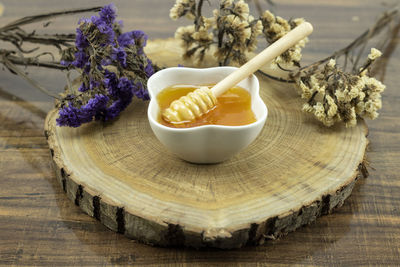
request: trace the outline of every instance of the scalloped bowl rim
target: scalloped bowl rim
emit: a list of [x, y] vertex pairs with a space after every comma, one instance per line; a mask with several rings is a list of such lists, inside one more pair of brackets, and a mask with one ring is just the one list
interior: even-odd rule
[[[148, 108], [148, 119], [159, 127], [166, 130], [179, 132], [192, 131], [198, 129], [218, 128], [230, 130], [241, 130], [252, 127], [256, 126], [256, 125], [265, 123], [268, 113], [268, 109], [266, 105], [262, 99], [259, 93], [259, 83], [256, 77], [257, 86], [258, 85], [254, 91], [255, 99], [252, 99], [252, 101], [260, 101], [264, 109], [263, 114], [252, 123], [244, 125], [233, 126], [223, 125], [204, 125], [186, 128], [174, 128], [166, 126], [160, 123], [150, 115], [150, 111], [153, 107], [153, 105], [158, 105], [155, 93], [149, 89], [150, 101]], [[161, 72], [169, 71], [182, 70], [182, 69], [189, 70], [195, 72], [208, 72], [213, 71], [219, 69], [228, 69], [233, 70], [237, 69], [236, 67], [222, 66], [220, 67], [202, 68], [180, 67], [172, 67], [161, 70], [152, 75], [148, 80], [148, 84], [150, 84], [161, 75]], [[253, 74], [248, 77], [256, 76]], [[166, 85], [163, 89], [166, 87], [171, 85]], [[244, 89], [248, 92], [250, 90]], [[150, 88], [150, 86], [147, 87]]]

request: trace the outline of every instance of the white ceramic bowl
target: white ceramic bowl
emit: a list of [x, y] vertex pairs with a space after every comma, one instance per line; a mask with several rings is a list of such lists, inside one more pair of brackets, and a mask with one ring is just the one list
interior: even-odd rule
[[148, 109], [148, 118], [152, 129], [157, 138], [172, 152], [184, 160], [195, 163], [216, 163], [221, 162], [229, 158], [252, 143], [261, 131], [265, 123], [267, 117], [268, 111], [266, 106], [259, 95], [259, 83], [257, 77], [253, 75], [237, 84], [251, 93], [251, 107], [256, 117], [256, 122], [250, 124], [239, 126], [207, 125], [190, 128], [173, 128], [162, 125], [156, 120], [160, 111], [156, 98], [157, 94], [165, 88], [172, 85], [179, 84], [192, 84], [197, 85], [202, 84], [217, 83], [238, 68], [232, 67], [218, 67], [203, 69], [180, 67], [174, 67], [159, 71], [150, 77], [147, 84], [151, 100]]

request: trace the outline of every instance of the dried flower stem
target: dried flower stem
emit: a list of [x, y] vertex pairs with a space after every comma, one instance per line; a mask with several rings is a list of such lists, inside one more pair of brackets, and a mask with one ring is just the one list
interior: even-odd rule
[[74, 42], [75, 38], [75, 34], [63, 34], [45, 35], [41, 35], [37, 34], [27, 33], [21, 29], [17, 29], [9, 32], [0, 32], [0, 40], [2, 41], [9, 42], [13, 44], [20, 50], [22, 43], [26, 42], [44, 45], [51, 45], [56, 47], [60, 49], [60, 45], [66, 46], [70, 46]]
[[92, 12], [99, 11], [102, 7], [100, 6], [96, 6], [98, 7], [84, 8], [66, 10], [55, 12], [44, 13], [42, 14], [31, 16], [27, 16], [12, 22], [0, 28], [0, 32], [3, 32], [13, 30], [19, 27], [24, 25], [41, 21], [60, 16], [76, 14], [86, 12]]
[[199, 0], [196, 10], [195, 24], [196, 30], [197, 31], [199, 30], [200, 24], [201, 14], [202, 16], [201, 12], [202, 10], [203, 0]]
[[257, 74], [258, 73], [266, 77], [279, 82], [291, 83], [295, 83], [295, 80], [291, 78], [290, 79], [286, 79], [279, 77], [268, 74], [261, 70], [257, 70]]
[[57, 99], [60, 99], [60, 97], [56, 94], [47, 90], [36, 81], [32, 79], [28, 76], [19, 68], [9, 61], [5, 55], [2, 55], [2, 62], [11, 72], [16, 74], [22, 77], [23, 78], [36, 88], [43, 92], [44, 93]]
[[381, 46], [384, 47], [382, 51], [382, 57], [377, 60], [374, 65], [370, 71], [371, 75], [375, 77], [379, 74], [380, 78], [379, 79], [383, 82], [386, 72], [387, 63], [392, 54], [395, 50], [395, 49], [398, 44], [398, 35], [400, 31], [400, 23], [399, 21], [395, 27], [394, 26], [390, 34], [389, 38], [386, 38], [385, 43]]
[[[28, 50], [23, 49], [22, 46], [24, 42], [35, 43], [35, 44], [56, 46], [61, 52], [62, 46], [67, 47], [71, 46], [75, 39], [75, 34], [62, 34], [44, 35], [36, 34], [35, 32], [27, 33], [19, 27], [29, 24], [38, 22], [65, 15], [69, 15], [100, 10], [101, 6], [97, 7], [73, 9], [47, 13], [31, 16], [27, 16], [12, 22], [0, 28], [0, 40], [6, 42], [10, 42], [16, 47], [16, 51], [5, 49], [0, 49], [0, 62], [12, 73], [20, 76], [30, 83], [30, 84], [44, 93], [55, 98], [60, 99], [58, 95], [49, 91], [27, 75], [19, 68], [16, 65], [32, 66], [43, 67], [62, 70], [66, 69], [66, 67], [53, 60], [54, 61], [43, 61], [39, 60], [39, 57], [45, 55], [50, 55], [54, 60], [54, 56], [49, 52], [42, 53], [33, 57], [25, 57], [24, 54], [32, 53], [40, 48], [38, 47]], [[20, 56], [15, 56], [16, 53]]]
[[[262, 16], [263, 12], [264, 12], [262, 8], [259, 0], [253, 0], [254, 3], [256, 8], [259, 15], [260, 16]], [[273, 10], [272, 6], [273, 7], [275, 7], [275, 3], [271, 0], [266, 0], [266, 2], [272, 7], [269, 9]]]
[[67, 69], [68, 68], [64, 66], [55, 61], [43, 61], [39, 60], [37, 56], [35, 57], [18, 57], [11, 54], [15, 51], [10, 51], [2, 49], [0, 49], [0, 63], [4, 63], [4, 57], [10, 62], [15, 65], [34, 66], [38, 67], [42, 67], [54, 69], [63, 70]]
[[[348, 127], [356, 126], [358, 117], [378, 118], [378, 110], [382, 108], [381, 94], [386, 86], [370, 75], [371, 65], [382, 55], [380, 51], [393, 36], [392, 22], [398, 19], [398, 7], [383, 13], [372, 27], [365, 31], [352, 42], [345, 47], [325, 58], [301, 68], [300, 61], [302, 56], [301, 51], [309, 39], [305, 38], [273, 60], [269, 67], [279, 69], [288, 74], [288, 78], [277, 77], [258, 70], [259, 73], [269, 78], [280, 82], [295, 83], [295, 87], [306, 102], [303, 106], [303, 111], [313, 114], [317, 120], [329, 127], [340, 121]], [[175, 19], [188, 15], [194, 18], [194, 25], [178, 28], [174, 37], [182, 41], [181, 45], [185, 49], [184, 58], [193, 58], [202, 62], [204, 55], [204, 51], [213, 45], [217, 44], [215, 55], [220, 65], [226, 65], [231, 62], [243, 64], [247, 61], [247, 53], [255, 50], [257, 42], [256, 36], [263, 34], [268, 44], [272, 44], [293, 29], [305, 21], [301, 18], [287, 20], [274, 14], [267, 10], [261, 14], [258, 20], [249, 14], [249, 6], [242, 0], [221, 0], [219, 9], [214, 9], [212, 18], [206, 18], [201, 15], [202, 0], [176, 0], [176, 4], [170, 11], [170, 18]], [[383, 29], [387, 29], [386, 34], [378, 44], [378, 49], [372, 48], [365, 63], [359, 66], [359, 62], [369, 41], [380, 33]], [[344, 68], [339, 67], [336, 60], [344, 55]], [[349, 61], [352, 65], [351, 71], [346, 72], [346, 66]], [[259, 13], [261, 9], [259, 1], [254, 0]], [[200, 54], [195, 52], [200, 47], [204, 47]], [[210, 25], [213, 30], [209, 33]]]
[[[385, 28], [390, 22], [392, 22], [395, 17], [398, 13], [400, 7], [397, 7], [389, 11], [385, 11], [379, 18], [372, 27], [366, 30], [348, 45], [341, 49], [336, 51], [331, 55], [325, 58], [306, 66], [300, 68], [296, 72], [306, 71], [316, 67], [324, 63], [325, 63], [331, 59], [337, 58], [343, 55], [348, 55], [352, 51], [361, 45], [365, 44], [372, 38], [381, 32], [381, 30]], [[358, 55], [353, 64], [353, 70], [356, 70], [359, 59]]]
[[[366, 30], [355, 39], [351, 43], [344, 47], [334, 52], [329, 56], [306, 66], [300, 68], [296, 70], [288, 71], [291, 75], [289, 76], [293, 77], [297, 75], [298, 73], [308, 71], [321, 65], [327, 62], [331, 59], [334, 59], [344, 55], [346, 56], [345, 63], [346, 66], [348, 58], [349, 53], [363, 44], [363, 48], [359, 52], [356, 59], [352, 62], [353, 67], [353, 71], [356, 71], [360, 56], [364, 50], [367, 43], [371, 39], [377, 35], [391, 23], [399, 12], [399, 7], [396, 7], [389, 11], [385, 11], [378, 19], [373, 26]], [[258, 73], [269, 78], [280, 82], [293, 83], [296, 81], [293, 78], [285, 79], [271, 75], [266, 73], [261, 70], [258, 70]], [[370, 66], [368, 64], [367, 66], [363, 66], [363, 71]], [[391, 38], [384, 38], [385, 40], [389, 40]], [[383, 42], [381, 46], [384, 46], [385, 42]]]

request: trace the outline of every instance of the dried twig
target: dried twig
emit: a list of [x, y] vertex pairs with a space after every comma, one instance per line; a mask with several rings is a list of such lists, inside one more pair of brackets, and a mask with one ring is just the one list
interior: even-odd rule
[[200, 26], [201, 12], [202, 10], [203, 0], [199, 0], [199, 2], [196, 8], [196, 12], [195, 23], [196, 30], [198, 30]]
[[379, 58], [370, 71], [372, 76], [377, 76], [379, 73], [379, 79], [383, 82], [386, 72], [387, 63], [392, 54], [395, 50], [398, 44], [398, 35], [400, 31], [400, 22], [398, 22], [389, 32], [390, 36], [385, 40], [388, 42], [383, 42], [383, 43], [379, 49], [379, 50], [383, 51], [383, 54], [381, 58]]
[[257, 74], [258, 73], [266, 77], [276, 81], [288, 83], [295, 83], [295, 80], [293, 79], [286, 79], [279, 77], [278, 77], [268, 74], [261, 70], [257, 70]]
[[[263, 12], [263, 9], [262, 8], [259, 0], [253, 0], [254, 3], [256, 8], [259, 15], [260, 16], [262, 16]], [[271, 0], [266, 0], [266, 1], [270, 6], [269, 10], [273, 10], [273, 7], [275, 7], [275, 3]]]
[[0, 32], [3, 32], [13, 30], [19, 27], [24, 25], [41, 21], [50, 19], [51, 18], [57, 17], [65, 15], [69, 15], [86, 12], [95, 12], [99, 11], [102, 7], [100, 6], [96, 6], [98, 7], [83, 8], [66, 10], [56, 12], [52, 12], [36, 15], [31, 16], [27, 16], [12, 22], [0, 28]]
[[47, 90], [36, 81], [32, 79], [28, 76], [19, 68], [9, 61], [6, 55], [3, 54], [2, 57], [2, 62], [10, 71], [11, 72], [16, 74], [20, 76], [30, 83], [32, 85], [44, 93], [57, 99], [60, 99], [60, 97], [56, 94]]
[[[303, 67], [295, 72], [305, 71], [311, 69], [324, 63], [332, 59], [337, 58], [343, 55], [347, 55], [349, 52], [366, 43], [372, 38], [380, 33], [382, 29], [384, 29], [395, 17], [399, 12], [399, 6], [393, 9], [382, 14], [372, 27], [365, 31], [354, 40], [350, 44], [343, 48], [334, 52], [333, 54], [325, 58], [311, 64]], [[358, 57], [357, 60], [353, 62], [353, 68], [356, 68], [358, 61]]]
[[49, 68], [53, 69], [64, 70], [68, 68], [64, 66], [55, 61], [44, 61], [40, 60], [36, 57], [22, 57], [14, 56], [15, 51], [4, 50], [0, 50], [0, 63], [4, 63], [4, 57], [10, 62], [13, 64], [17, 65], [32, 66]]
[[[291, 78], [285, 79], [271, 75], [266, 73], [261, 70], [257, 72], [271, 79], [281, 82], [294, 83], [295, 81], [292, 77], [296, 76], [298, 73], [310, 70], [319, 66], [325, 63], [331, 59], [335, 59], [342, 56], [345, 56], [345, 65], [347, 64], [348, 58], [348, 54], [353, 51], [357, 48], [362, 45], [363, 47], [359, 51], [356, 60], [349, 58], [353, 66], [353, 71], [356, 71], [358, 68], [358, 63], [360, 56], [363, 52], [368, 41], [380, 33], [384, 29], [386, 29], [391, 22], [395, 19], [399, 12], [399, 8], [398, 6], [388, 11], [384, 12], [377, 20], [373, 26], [365, 31], [355, 39], [351, 43], [344, 47], [336, 51], [329, 56], [315, 62], [309, 65], [300, 68], [296, 70], [289, 71]], [[387, 34], [387, 38], [383, 38], [383, 40], [378, 47], [380, 49], [384, 47], [388, 40], [393, 39], [393, 30], [389, 30]], [[398, 26], [394, 28], [398, 30]]]
[[[15, 65], [19, 65], [43, 67], [62, 70], [67, 68], [54, 60], [54, 56], [52, 53], [48, 52], [41, 53], [35, 56], [25, 57], [24, 54], [28, 54], [40, 49], [37, 47], [28, 50], [22, 47], [25, 42], [38, 44], [41, 45], [49, 45], [57, 47], [61, 53], [62, 46], [67, 47], [71, 46], [75, 39], [75, 34], [53, 34], [49, 35], [37, 34], [34, 30], [32, 33], [28, 33], [19, 27], [29, 24], [38, 22], [56, 17], [100, 10], [101, 6], [96, 7], [75, 9], [52, 12], [31, 16], [28, 16], [14, 21], [0, 28], [0, 41], [8, 42], [14, 45], [17, 50], [0, 49], [0, 62], [12, 73], [20, 76], [30, 83], [30, 84], [46, 94], [55, 98], [60, 99], [58, 95], [47, 90], [37, 82], [29, 77], [27, 74]], [[52, 61], [43, 61], [38, 58], [44, 55], [49, 55], [52, 57]]]
[[46, 35], [34, 34], [27, 33], [21, 30], [17, 32], [0, 32], [0, 40], [13, 43], [14, 42], [18, 42], [20, 43], [27, 42], [46, 45], [55, 45], [59, 46], [60, 45], [69, 46], [71, 42], [75, 41], [75, 34], [56, 34], [52, 35], [44, 34]]

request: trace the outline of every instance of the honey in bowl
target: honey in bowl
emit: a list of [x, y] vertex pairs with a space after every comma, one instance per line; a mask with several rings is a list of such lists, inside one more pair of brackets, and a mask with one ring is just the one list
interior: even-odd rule
[[[256, 121], [256, 117], [251, 109], [251, 96], [249, 92], [238, 86], [231, 88], [217, 98], [217, 105], [211, 110], [194, 121], [175, 124], [166, 121], [162, 118], [161, 113], [158, 116], [158, 122], [166, 126], [176, 128], [187, 128], [205, 125], [216, 125], [237, 126], [249, 124]], [[201, 87], [200, 86], [192, 85], [172, 85], [162, 90], [157, 96], [157, 100], [161, 111], [169, 107], [171, 102]], [[214, 85], [205, 85], [211, 88]]]

